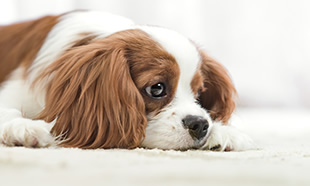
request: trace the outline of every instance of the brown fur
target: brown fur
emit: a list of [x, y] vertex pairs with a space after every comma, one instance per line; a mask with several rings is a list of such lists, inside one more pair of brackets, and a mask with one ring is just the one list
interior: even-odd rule
[[205, 91], [201, 92], [199, 99], [202, 106], [209, 111], [212, 119], [215, 120], [221, 121], [226, 124], [235, 108], [235, 103], [234, 98], [236, 94], [236, 91], [232, 82], [229, 75], [224, 67], [216, 61], [208, 56], [208, 55], [201, 51], [200, 51], [202, 62], [201, 71], [204, 77], [204, 83]]
[[[132, 77], [137, 87], [140, 91], [145, 101], [146, 109], [146, 113], [153, 112], [157, 112], [159, 111], [172, 100], [176, 91], [180, 72], [176, 59], [165, 50], [157, 43], [152, 40], [147, 40], [143, 42], [139, 41], [134, 41], [132, 44], [141, 46], [131, 46], [126, 56], [131, 65], [130, 64], [130, 68], [132, 73]], [[166, 85], [167, 93], [167, 97], [164, 99], [160, 99], [158, 100], [150, 98], [144, 91], [146, 87], [153, 85], [158, 82], [162, 82]]]
[[42, 45], [47, 35], [51, 29], [58, 21], [58, 16], [47, 16], [40, 19], [15, 24], [7, 26], [0, 27], [0, 83], [7, 79], [8, 75], [15, 69], [21, 65], [23, 65], [26, 69], [31, 66], [31, 65]]
[[[37, 79], [36, 83], [45, 78], [51, 78], [47, 86], [46, 100], [46, 104], [45, 108], [37, 119], [41, 119], [50, 122], [57, 118], [57, 121], [52, 130], [53, 135], [62, 135], [63, 142], [62, 145], [69, 147], [92, 148], [133, 148], [139, 146], [144, 136], [144, 132], [147, 124], [146, 114], [162, 107], [166, 104], [173, 98], [177, 83], [179, 70], [174, 58], [166, 52], [143, 32], [138, 30], [129, 30], [117, 33], [102, 39], [95, 40], [85, 45], [77, 45], [69, 50], [61, 57], [47, 68]], [[143, 90], [151, 82], [157, 83], [157, 81], [166, 82], [169, 86], [169, 92], [166, 99], [155, 101], [150, 101]]]
[[191, 82], [191, 87], [196, 99], [198, 99], [199, 93], [203, 92], [205, 90], [204, 85], [204, 80], [202, 74], [200, 70], [197, 70], [197, 71], [194, 76]]
[[98, 36], [92, 33], [81, 33], [80, 35], [81, 39], [76, 41], [73, 43], [71, 48], [69, 49], [73, 49], [72, 48], [81, 46], [89, 44]]

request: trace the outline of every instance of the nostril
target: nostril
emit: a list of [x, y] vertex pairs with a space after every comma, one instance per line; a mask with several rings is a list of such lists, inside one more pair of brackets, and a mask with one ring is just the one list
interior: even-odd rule
[[208, 128], [208, 124], [205, 124], [203, 128], [203, 131], [206, 131]]
[[191, 126], [188, 128], [195, 131], [199, 129], [199, 124], [195, 124]]

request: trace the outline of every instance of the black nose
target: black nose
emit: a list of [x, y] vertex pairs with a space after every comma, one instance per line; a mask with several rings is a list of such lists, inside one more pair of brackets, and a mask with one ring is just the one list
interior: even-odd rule
[[193, 139], [197, 139], [199, 140], [206, 136], [208, 130], [209, 124], [207, 120], [200, 116], [190, 115], [189, 115], [182, 119], [182, 120], [184, 127], [189, 129], [189, 132]]

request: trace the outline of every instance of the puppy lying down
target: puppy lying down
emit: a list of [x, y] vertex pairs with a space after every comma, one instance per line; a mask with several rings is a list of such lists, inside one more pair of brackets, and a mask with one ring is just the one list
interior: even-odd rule
[[45, 147], [53, 145], [90, 149], [99, 148], [133, 148], [137, 147], [171, 149], [245, 150], [251, 148], [253, 143], [249, 137], [227, 124], [235, 107], [234, 98], [236, 92], [232, 82], [225, 68], [209, 56], [191, 40], [174, 31], [161, 27], [138, 25], [126, 18], [102, 12], [84, 11], [77, 11], [55, 16], [48, 16], [34, 20], [0, 27], [0, 142], [10, 146]]

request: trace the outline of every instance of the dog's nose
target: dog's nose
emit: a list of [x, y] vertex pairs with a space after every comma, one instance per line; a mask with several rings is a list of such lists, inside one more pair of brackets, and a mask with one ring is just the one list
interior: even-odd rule
[[200, 116], [190, 115], [189, 115], [182, 119], [182, 120], [184, 127], [189, 129], [189, 132], [193, 139], [197, 139], [199, 140], [206, 136], [208, 130], [209, 124], [207, 120]]

